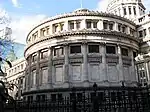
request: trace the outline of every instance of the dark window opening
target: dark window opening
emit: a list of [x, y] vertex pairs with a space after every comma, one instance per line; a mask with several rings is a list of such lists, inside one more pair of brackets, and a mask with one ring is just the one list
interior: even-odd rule
[[127, 15], [126, 8], [124, 8], [124, 15]]
[[129, 7], [129, 13], [131, 16], [131, 7]]
[[69, 24], [70, 30], [74, 29], [74, 22], [70, 22]]
[[97, 21], [93, 22], [93, 28], [97, 28], [97, 22], [95, 22]]
[[141, 31], [139, 31], [139, 37], [143, 37], [143, 32]]
[[123, 56], [128, 56], [128, 49], [122, 48], [121, 51]]
[[88, 49], [89, 47], [89, 53], [99, 53], [99, 45], [89, 45]]
[[79, 29], [80, 27], [81, 22], [79, 21], [77, 21], [76, 24], [76, 28]]
[[136, 15], [136, 8], [134, 6], [133, 11], [134, 9], [134, 15]]
[[136, 52], [133, 52], [133, 56], [134, 58], [138, 55], [137, 54]]
[[70, 52], [71, 54], [76, 53], [81, 53], [81, 46], [79, 45], [77, 46], [71, 46], [70, 48]]
[[121, 24], [118, 24], [118, 31], [121, 31]]
[[106, 53], [111, 54], [116, 54], [115, 46], [106, 46]]
[[103, 22], [103, 25], [104, 29], [107, 29], [107, 23], [105, 22]]
[[91, 28], [91, 21], [87, 21], [86, 23], [86, 27], [89, 28]]
[[113, 23], [110, 23], [109, 26], [109, 30], [113, 30]]
[[82, 100], [82, 93], [77, 93], [77, 99], [80, 103]]

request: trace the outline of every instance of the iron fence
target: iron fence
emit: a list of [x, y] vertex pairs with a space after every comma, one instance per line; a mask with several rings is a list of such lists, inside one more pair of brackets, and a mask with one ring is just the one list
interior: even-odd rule
[[[71, 92], [69, 89], [67, 95], [60, 98], [54, 99], [49, 99], [38, 101], [15, 101], [10, 103], [6, 103], [4, 106], [4, 112], [150, 112], [150, 92], [148, 88], [134, 87], [100, 87], [94, 86], [91, 88], [75, 88], [71, 89]], [[60, 92], [56, 93], [59, 94], [59, 93]]]

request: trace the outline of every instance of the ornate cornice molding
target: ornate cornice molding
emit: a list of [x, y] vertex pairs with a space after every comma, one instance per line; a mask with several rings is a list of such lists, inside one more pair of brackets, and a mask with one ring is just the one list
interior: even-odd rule
[[82, 29], [84, 30], [70, 31], [66, 32], [62, 32], [52, 35], [48, 36], [45, 38], [39, 38], [41, 39], [34, 42], [35, 43], [28, 44], [27, 49], [26, 47], [25, 52], [31, 47], [34, 45], [39, 43], [42, 42], [55, 38], [63, 38], [65, 35], [65, 37], [68, 36], [83, 35], [94, 35], [98, 36], [101, 35], [99, 36], [106, 35], [116, 36], [119, 37], [117, 36], [130, 39], [134, 41], [139, 42], [139, 39], [135, 37], [131, 36], [127, 34], [115, 31], [103, 30], [95, 29], [97, 30], [87, 29]]

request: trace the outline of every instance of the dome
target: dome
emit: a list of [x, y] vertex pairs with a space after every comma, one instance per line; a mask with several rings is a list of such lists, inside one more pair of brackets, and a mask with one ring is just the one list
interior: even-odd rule
[[73, 12], [78, 13], [85, 13], [90, 12], [90, 10], [85, 8], [81, 8], [77, 9]]

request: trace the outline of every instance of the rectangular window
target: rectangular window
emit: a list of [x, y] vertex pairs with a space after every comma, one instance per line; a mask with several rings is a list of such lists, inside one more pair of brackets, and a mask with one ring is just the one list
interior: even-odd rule
[[136, 15], [136, 7], [133, 7], [134, 15]]
[[37, 55], [35, 53], [32, 57], [32, 62], [35, 62], [37, 58]]
[[109, 30], [113, 30], [113, 23], [109, 23]]
[[116, 54], [116, 51], [115, 46], [106, 46], [106, 53], [109, 54]]
[[58, 32], [58, 25], [54, 25], [54, 32]]
[[93, 24], [93, 28], [97, 28], [97, 21], [94, 21]]
[[91, 28], [91, 21], [86, 21], [86, 26], [87, 28]]
[[107, 23], [105, 22], [103, 22], [103, 25], [104, 29], [107, 29]]
[[78, 21], [76, 23], [76, 28], [79, 29], [80, 29], [80, 25], [81, 23], [82, 22]]
[[139, 31], [139, 37], [143, 37], [143, 31]]
[[69, 22], [69, 29], [72, 30], [74, 29], [74, 22], [72, 21], [73, 22]]
[[70, 46], [70, 52], [71, 54], [76, 53], [81, 53], [81, 46], [79, 45], [75, 46]]
[[47, 67], [43, 67], [41, 70], [42, 74], [42, 83], [44, 83], [42, 84], [47, 83], [48, 79], [48, 68]]
[[146, 29], [144, 29], [144, 36], [148, 35], [146, 33]]
[[127, 7], [129, 8], [129, 14], [131, 15], [132, 14], [131, 11], [131, 7]]
[[48, 50], [45, 50], [41, 51], [41, 59], [47, 58], [48, 52]]
[[59, 47], [61, 48], [54, 48], [54, 56], [59, 56], [63, 55], [64, 51], [63, 52], [63, 47]]
[[122, 48], [121, 51], [122, 55], [124, 56], [128, 56], [128, 49]]
[[60, 31], [63, 31], [64, 29], [64, 24], [62, 22], [60, 25]]
[[121, 31], [121, 24], [118, 24], [118, 31]]
[[89, 53], [99, 53], [99, 45], [89, 45], [88, 47]]
[[125, 33], [126, 33], [126, 26], [122, 26], [122, 32]]
[[125, 6], [123, 9], [124, 11], [124, 15], [128, 15], [127, 14]]

